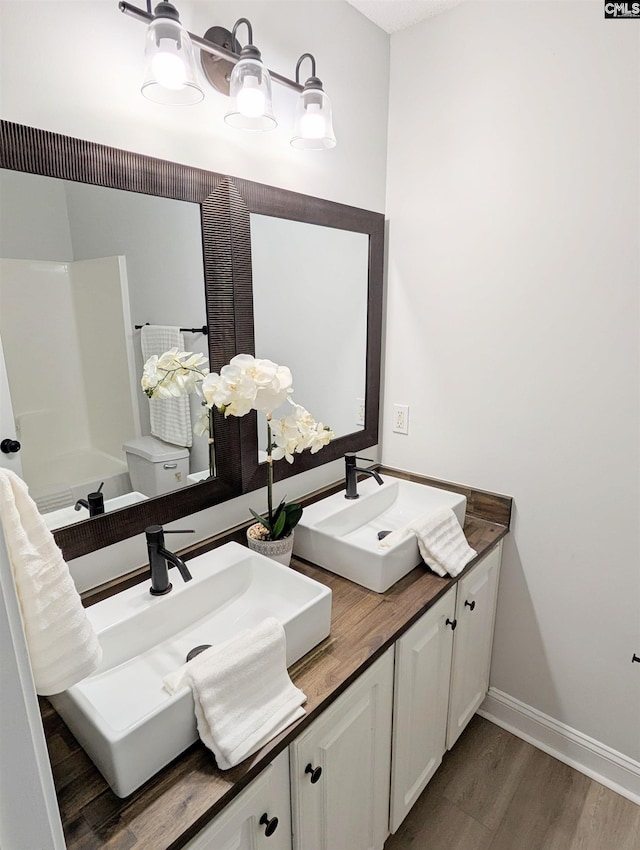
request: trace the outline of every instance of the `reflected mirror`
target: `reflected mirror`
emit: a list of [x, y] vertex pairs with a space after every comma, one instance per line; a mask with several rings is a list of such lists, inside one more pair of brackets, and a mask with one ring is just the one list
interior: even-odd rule
[[[4, 169], [0, 210], [0, 230], [12, 263], [25, 260], [35, 265], [29, 270], [3, 265], [3, 282], [8, 276], [9, 301], [2, 295], [2, 310], [15, 311], [2, 332], [8, 335], [14, 369], [17, 346], [41, 377], [39, 390], [27, 389], [18, 401], [21, 433], [42, 439], [40, 458], [50, 451], [55, 481], [35, 482], [41, 506], [54, 507], [57, 493], [76, 487], [77, 479], [67, 482], [65, 465], [55, 460], [55, 451], [76, 452], [76, 466], [82, 466], [83, 439], [94, 439], [89, 455], [107, 455], [115, 466], [109, 484], [125, 490], [131, 462], [122, 453], [122, 445], [147, 433], [148, 403], [138, 389], [142, 364], [141, 333], [134, 325], [150, 323], [191, 328], [216, 325], [216, 335], [188, 334], [184, 345], [207, 351], [212, 368], [218, 369], [236, 353], [234, 290], [227, 179], [217, 174], [0, 120], [0, 169]], [[107, 500], [109, 512], [53, 531], [66, 559], [74, 558], [142, 532], [147, 525], [163, 524], [204, 509], [242, 493], [239, 431], [214, 413], [212, 417], [213, 437], [218, 455], [215, 478], [169, 492], [122, 507], [137, 487]], [[61, 289], [45, 285], [42, 299], [47, 307], [40, 326], [34, 325], [36, 313], [26, 303], [13, 305], [10, 279], [25, 275], [32, 293], [40, 263], [51, 264], [46, 271], [52, 284], [58, 271], [68, 279]], [[208, 470], [208, 450], [196, 445], [187, 475]], [[51, 426], [43, 436], [37, 426], [48, 414], [56, 397], [64, 392], [68, 410], [49, 415]], [[97, 265], [108, 266], [109, 284], [78, 286], [78, 281], [97, 278]], [[47, 397], [42, 385], [54, 369], [63, 380]], [[56, 350], [68, 352], [63, 364], [47, 350], [55, 344]], [[108, 334], [107, 312], [118, 337], [124, 350]], [[41, 473], [27, 457], [27, 476]], [[79, 486], [97, 481], [92, 472]], [[81, 348], [69, 356], [75, 339]], [[39, 335], [48, 341], [40, 346]]]
[[[255, 347], [257, 357], [270, 359], [291, 369], [294, 377], [294, 400], [309, 410], [316, 419], [330, 426], [337, 437], [363, 429], [366, 388], [367, 298], [369, 235], [365, 234], [253, 213], [250, 220]], [[264, 417], [259, 417], [259, 460], [266, 449], [266, 430]], [[286, 405], [274, 413], [274, 418], [289, 415], [290, 407]]]
[[[378, 435], [381, 340], [384, 215], [238, 179], [232, 179], [228, 188], [234, 226], [235, 289], [247, 300], [245, 320], [236, 329], [239, 349], [290, 367], [294, 380], [294, 399], [335, 432], [337, 437], [316, 456], [306, 452], [296, 455], [293, 465], [281, 460], [274, 464], [274, 479], [279, 480], [341, 457], [345, 453], [377, 444]], [[257, 431], [265, 418], [252, 415], [239, 420], [242, 451], [242, 486], [244, 492], [264, 486], [265, 474], [262, 464], [266, 447], [266, 433]]]
[[139, 387], [143, 363], [150, 356], [175, 346], [208, 355], [200, 209], [198, 204], [0, 169], [1, 204], [14, 212], [0, 232], [0, 329], [24, 479], [49, 528], [59, 528], [88, 517], [87, 494], [100, 489], [107, 512], [181, 488], [209, 474], [208, 439], [192, 435], [199, 404], [197, 398], [150, 402]]

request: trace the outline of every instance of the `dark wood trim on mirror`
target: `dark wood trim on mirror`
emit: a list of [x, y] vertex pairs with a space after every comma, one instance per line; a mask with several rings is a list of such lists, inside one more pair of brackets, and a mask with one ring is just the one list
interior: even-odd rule
[[[236, 340], [240, 351], [255, 355], [251, 256], [250, 213], [254, 213], [368, 234], [369, 238], [365, 419], [365, 428], [336, 438], [318, 454], [313, 455], [307, 451], [296, 456], [293, 464], [279, 462], [274, 464], [274, 480], [281, 480], [339, 458], [346, 452], [358, 451], [378, 443], [378, 430], [381, 357], [384, 244], [384, 214], [377, 213], [240, 179], [235, 178], [230, 181], [230, 193], [236, 236], [233, 244], [236, 291], [242, 299], [242, 322], [236, 325]], [[242, 490], [246, 493], [266, 485], [266, 470], [258, 464], [257, 414], [253, 413], [240, 419], [242, 455]]]
[[[229, 181], [224, 175], [60, 135], [5, 121], [0, 121], [0, 167], [8, 169], [197, 203], [201, 206], [203, 237], [207, 324], [216, 331], [209, 334], [209, 351], [212, 369], [218, 368], [237, 353], [235, 337], [235, 312], [243, 306], [236, 303], [234, 281], [233, 229], [229, 209]], [[140, 533], [150, 524], [170, 522], [241, 494], [241, 436], [236, 423], [231, 423], [216, 415], [214, 421], [217, 473], [216, 478], [55, 531], [54, 536], [66, 559], [74, 558]]]

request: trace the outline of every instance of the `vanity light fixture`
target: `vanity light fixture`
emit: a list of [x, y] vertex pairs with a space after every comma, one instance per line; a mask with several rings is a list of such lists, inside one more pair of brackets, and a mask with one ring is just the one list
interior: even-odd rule
[[271, 79], [268, 69], [262, 64], [260, 51], [253, 44], [252, 26], [248, 19], [241, 18], [234, 24], [231, 41], [234, 45], [237, 28], [242, 24], [247, 25], [249, 43], [242, 48], [239, 60], [233, 68], [229, 83], [229, 93], [231, 103], [224, 120], [230, 126], [240, 129], [259, 131], [274, 129], [277, 125], [273, 112], [271, 93]]
[[[224, 120], [229, 126], [246, 130], [269, 130], [277, 126], [271, 102], [271, 80], [295, 91], [300, 95], [297, 105], [294, 130], [290, 145], [299, 149], [329, 149], [337, 145], [332, 125], [331, 106], [320, 80], [316, 76], [315, 58], [309, 53], [303, 54], [298, 61], [294, 81], [268, 68], [262, 62], [260, 52], [253, 43], [252, 25], [247, 18], [239, 18], [231, 32], [220, 26], [211, 27], [202, 38], [182, 28], [176, 7], [167, 0], [161, 0], [153, 11], [149, 0], [146, 11], [123, 0], [119, 0], [119, 9], [124, 13], [148, 24], [145, 76], [141, 91], [147, 98], [161, 104], [192, 104], [200, 102], [205, 97], [196, 76], [193, 46], [199, 48], [202, 68], [207, 81], [218, 91], [232, 98]], [[307, 57], [311, 62], [311, 75], [303, 86], [299, 80], [300, 65]], [[236, 38], [236, 31], [243, 23], [248, 29], [248, 44], [241, 48]]]
[[294, 129], [291, 145], [297, 148], [310, 150], [334, 148], [336, 144], [336, 140], [332, 124], [331, 104], [323, 89], [322, 83], [316, 75], [316, 64], [314, 56], [309, 53], [305, 53], [299, 59], [296, 66], [296, 82], [299, 83], [299, 73], [301, 64], [307, 57], [311, 63], [311, 75], [306, 81], [302, 92], [297, 101]]
[[157, 103], [179, 105], [194, 104], [199, 102], [204, 98], [204, 94], [197, 81], [193, 48], [189, 35], [181, 24], [177, 10], [170, 2], [163, 0], [156, 7], [154, 15], [147, 32], [145, 51], [145, 75], [141, 90], [146, 98]]

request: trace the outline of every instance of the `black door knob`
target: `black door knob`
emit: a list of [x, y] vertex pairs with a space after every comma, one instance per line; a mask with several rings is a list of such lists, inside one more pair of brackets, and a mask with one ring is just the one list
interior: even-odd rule
[[21, 445], [19, 441], [8, 438], [4, 438], [0, 443], [0, 449], [4, 454], [16, 453], [20, 451]]
[[448, 618], [445, 621], [446, 624], [451, 626], [452, 631], [456, 629], [457, 624], [457, 620], [455, 619], [452, 620]]
[[265, 836], [269, 837], [276, 831], [279, 822], [277, 817], [274, 816], [273, 818], [269, 819], [268, 815], [265, 811], [262, 815], [258, 823], [265, 826]]
[[469, 607], [470, 611], [473, 611], [475, 607], [476, 603], [476, 601], [474, 600], [470, 602], [467, 600], [465, 600], [464, 605], [465, 606]]
[[318, 782], [322, 774], [322, 768], [319, 766], [314, 769], [310, 762], [305, 769], [305, 774], [310, 774], [310, 780], [313, 785]]

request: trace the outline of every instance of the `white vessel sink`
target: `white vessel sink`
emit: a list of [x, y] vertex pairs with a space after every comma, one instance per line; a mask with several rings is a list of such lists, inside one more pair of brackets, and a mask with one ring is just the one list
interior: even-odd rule
[[330, 634], [331, 589], [236, 543], [230, 543], [187, 562], [193, 580], [185, 584], [175, 570], [171, 571], [173, 590], [165, 596], [155, 597], [149, 594], [150, 582], [145, 582], [90, 607], [88, 613], [104, 651], [99, 670], [65, 692], [50, 698], [52, 703], [117, 795], [126, 797], [197, 739], [192, 693], [187, 685], [172, 696], [163, 688], [163, 678], [185, 663], [187, 653], [198, 645], [219, 643], [271, 616], [277, 618], [285, 629], [288, 667]]
[[358, 483], [359, 499], [346, 501], [343, 491], [316, 502], [305, 509], [301, 520], [295, 531], [294, 553], [326, 569], [380, 594], [422, 562], [415, 536], [410, 536], [386, 548], [381, 548], [378, 536], [379, 531], [393, 531], [439, 508], [450, 507], [463, 528], [466, 510], [466, 497], [452, 492], [399, 479], [386, 479], [381, 486], [372, 477]]
[[[74, 506], [69, 506], [44, 514], [43, 519], [46, 525], [51, 531], [89, 518], [89, 515], [86, 509], [76, 511]], [[147, 496], [137, 491], [133, 491], [104, 501], [105, 513], [135, 504], [139, 502], [147, 500]]]

